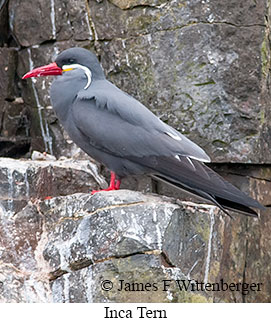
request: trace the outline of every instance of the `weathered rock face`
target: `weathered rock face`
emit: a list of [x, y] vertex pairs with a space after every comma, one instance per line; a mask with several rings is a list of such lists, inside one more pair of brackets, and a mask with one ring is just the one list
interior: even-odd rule
[[[267, 278], [266, 267], [263, 271], [263, 264], [270, 266], [270, 241], [263, 241], [260, 236], [254, 237], [252, 246], [250, 242], [250, 230], [254, 230], [259, 224], [258, 220], [238, 217], [234, 221], [224, 217], [218, 209], [212, 206], [189, 203], [177, 204], [170, 199], [123, 190], [122, 191], [101, 193], [92, 196], [88, 194], [77, 194], [31, 203], [14, 215], [1, 214], [1, 218], [0, 251], [1, 264], [0, 277], [1, 282], [0, 300], [10, 302], [173, 302], [270, 301], [270, 282]], [[240, 291], [201, 292], [197, 291], [180, 291], [175, 281], [219, 282], [221, 278], [226, 283], [262, 283], [260, 290], [243, 295]], [[257, 263], [250, 252], [261, 245], [269, 248], [264, 256], [257, 255]], [[270, 227], [270, 219], [264, 218], [266, 225]], [[109, 283], [102, 285], [108, 279], [112, 284], [112, 290]]]
[[6, 158], [0, 158], [0, 201], [7, 212], [17, 212], [25, 206], [29, 200], [38, 199], [43, 199], [47, 197], [51, 197], [71, 194], [75, 192], [88, 192], [101, 186], [106, 187], [107, 185], [103, 177], [98, 174], [98, 168], [95, 164], [85, 160], [77, 161], [67, 159], [60, 161], [44, 161], [18, 160]]
[[13, 157], [20, 157], [25, 155], [30, 149], [31, 138], [30, 137], [30, 112], [24, 103], [22, 99], [15, 98], [18, 96], [18, 89], [16, 86], [16, 80], [17, 76], [16, 71], [17, 67], [18, 55], [16, 50], [11, 48], [0, 48], [0, 54], [1, 58], [0, 67], [0, 94], [1, 92], [0, 101], [0, 156]]
[[[9, 0], [2, 4], [3, 28], [5, 32], [2, 42], [10, 47], [16, 41], [19, 58], [12, 63], [19, 77], [32, 67], [48, 63], [63, 49], [73, 46], [80, 46], [91, 48], [97, 52], [107, 75], [114, 83], [143, 102], [165, 121], [180, 130], [203, 147], [215, 162], [270, 163], [270, 154], [265, 153], [270, 149], [270, 90], [268, 81], [270, 66], [270, 45], [269, 38], [270, 22], [269, 1], [218, 1], [204, 2], [196, 0], [190, 1], [116, 1], [83, 1], [55, 0], [50, 2]], [[31, 144], [34, 149], [43, 150], [60, 155], [62, 146], [68, 148], [54, 115], [46, 107], [50, 106], [48, 91], [52, 78], [35, 81], [31, 80], [22, 82], [17, 78], [8, 85], [9, 92], [14, 86], [20, 89], [15, 96], [21, 96], [31, 114]]]
[[[270, 137], [270, 125], [266, 118], [269, 112], [269, 90], [268, 86], [269, 50], [266, 46], [267, 27], [265, 19], [267, 8], [259, 1], [256, 6], [252, 1], [242, 2], [241, 6], [234, 1], [203, 2], [199, 1], [168, 1], [158, 6], [124, 10], [108, 3], [106, 7], [102, 4], [93, 1], [92, 15], [98, 40], [105, 40], [98, 43], [103, 65], [108, 72], [112, 81], [141, 100], [165, 121], [173, 125], [205, 148], [214, 161], [262, 162], [269, 160], [265, 153], [266, 146], [264, 142]], [[104, 21], [115, 21], [107, 26]]]

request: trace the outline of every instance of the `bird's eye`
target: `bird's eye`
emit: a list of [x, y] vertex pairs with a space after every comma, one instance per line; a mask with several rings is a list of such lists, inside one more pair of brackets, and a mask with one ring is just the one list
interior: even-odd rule
[[76, 61], [73, 59], [69, 59], [68, 62], [70, 64], [72, 64]]

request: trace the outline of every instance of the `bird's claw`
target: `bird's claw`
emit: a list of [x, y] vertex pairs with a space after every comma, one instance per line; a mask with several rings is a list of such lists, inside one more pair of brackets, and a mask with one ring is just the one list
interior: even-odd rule
[[96, 193], [105, 191], [109, 191], [118, 190], [118, 188], [112, 187], [108, 187], [107, 189], [97, 190], [93, 190], [91, 191], [91, 195], [94, 195]]
[[100, 190], [93, 190], [91, 193], [91, 195], [93, 195], [98, 192], [106, 191], [110, 191], [117, 190], [120, 188], [121, 180], [117, 179], [116, 180], [116, 175], [115, 173], [111, 171], [111, 175], [110, 184], [108, 188]]

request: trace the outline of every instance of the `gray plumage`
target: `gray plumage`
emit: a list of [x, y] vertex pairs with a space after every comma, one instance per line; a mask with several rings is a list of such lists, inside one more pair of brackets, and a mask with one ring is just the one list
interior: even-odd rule
[[[173, 128], [164, 123], [142, 104], [106, 80], [102, 69], [95, 55], [87, 50], [79, 48], [72, 48], [62, 52], [55, 61], [59, 67], [68, 66], [80, 66], [65, 72], [54, 81], [51, 88], [51, 97], [52, 105], [65, 129], [73, 141], [89, 155], [107, 167], [116, 174], [119, 179], [128, 175], [148, 174], [173, 185], [210, 201], [222, 208], [232, 209], [253, 216], [258, 214], [251, 208], [263, 208], [258, 202], [243, 193], [206, 166], [203, 162], [207, 162], [211, 160], [202, 149]], [[88, 68], [91, 72], [91, 81], [89, 85], [90, 75], [81, 66]]]

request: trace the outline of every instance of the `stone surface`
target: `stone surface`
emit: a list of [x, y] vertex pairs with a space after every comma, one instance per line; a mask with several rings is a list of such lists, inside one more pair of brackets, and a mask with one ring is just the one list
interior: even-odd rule
[[[165, 121], [177, 128], [206, 149], [215, 162], [268, 162], [268, 156], [264, 153], [263, 144], [269, 138], [270, 126], [266, 116], [269, 112], [268, 104], [263, 102], [270, 96], [266, 75], [266, 67], [263, 55], [269, 57], [269, 52], [265, 50], [266, 44], [266, 27], [264, 17], [267, 9], [261, 4], [254, 5], [249, 1], [239, 7], [234, 7], [235, 14], [231, 15], [234, 1], [221, 4], [222, 8], [216, 2], [216, 6], [200, 1], [168, 2], [165, 6], [138, 8], [130, 10], [122, 10], [113, 5], [108, 4], [106, 10], [102, 4], [93, 1], [92, 15], [98, 40], [106, 40], [98, 44], [103, 65], [113, 82], [143, 102]], [[103, 23], [104, 16], [116, 21], [108, 27]], [[251, 19], [252, 11], [256, 21]]]
[[154, 7], [158, 5], [164, 4], [168, 1], [162, 0], [108, 0], [112, 3], [121, 9], [130, 9], [139, 6], [145, 6]]
[[18, 97], [19, 93], [16, 83], [17, 75], [16, 73], [18, 57], [17, 51], [13, 48], [0, 48], [0, 54], [1, 58], [0, 67], [0, 142], [0, 156], [13, 157], [22, 157], [29, 151], [31, 142], [30, 133], [30, 111], [23, 102], [22, 98]]
[[98, 167], [93, 163], [87, 160], [75, 161], [69, 159], [56, 161], [43, 161], [17, 160], [6, 158], [0, 158], [0, 201], [7, 212], [17, 212], [25, 206], [29, 200], [42, 199], [49, 197], [72, 194], [77, 191], [82, 192], [88, 192], [101, 186], [106, 187], [107, 185], [102, 176], [98, 174]]
[[[216, 207], [185, 202], [176, 202], [171, 199], [124, 190], [116, 192], [105, 192], [92, 195], [79, 193], [55, 198], [50, 200], [30, 202], [19, 212], [15, 214], [5, 212], [1, 208], [0, 245], [0, 283], [0, 302], [233, 302], [270, 302], [270, 282], [268, 278], [270, 267], [270, 241], [259, 234], [259, 227], [270, 230], [270, 217], [263, 215], [260, 220], [238, 216], [233, 220], [226, 218]], [[228, 283], [263, 283], [261, 291], [244, 295], [239, 291], [232, 292], [190, 291], [179, 290], [176, 280], [193, 281], [215, 283], [221, 279]], [[102, 282], [106, 280], [110, 280], [114, 286], [109, 291], [102, 289]], [[166, 292], [164, 285], [166, 279], [169, 286]]]
[[[49, 63], [64, 49], [74, 46], [84, 47], [97, 53], [107, 76], [112, 82], [138, 99], [155, 112], [161, 119], [177, 128], [205, 149], [216, 164], [210, 165], [237, 186], [266, 205], [271, 206], [270, 167], [271, 120], [270, 99], [270, 1], [238, 0], [222, 1], [176, 0], [88, 0], [53, 0], [49, 1], [1, 0], [0, 6], [0, 156], [18, 158], [29, 157], [34, 149], [57, 157], [87, 158], [70, 140], [59, 124], [50, 103], [49, 92], [52, 77], [22, 81], [21, 76], [31, 68]], [[52, 162], [14, 161], [1, 159], [0, 184], [1, 219], [0, 232], [0, 300], [11, 302], [71, 302], [112, 301], [159, 301], [270, 302], [270, 210], [262, 214], [258, 221], [239, 216], [233, 221], [226, 219], [212, 207], [190, 204], [177, 204], [171, 200], [136, 193], [102, 194], [92, 199], [89, 195], [68, 195], [77, 192], [86, 192], [97, 186], [86, 161], [60, 161]], [[155, 292], [127, 292], [120, 295], [115, 289], [110, 292], [101, 291], [100, 283], [106, 276], [118, 285], [120, 279], [136, 282], [160, 282], [164, 279], [188, 278], [206, 280], [213, 282], [222, 278], [229, 282], [264, 282], [263, 292], [243, 295], [239, 292], [211, 293], [179, 293], [175, 287], [167, 294], [160, 289]], [[125, 179], [121, 187], [174, 196], [183, 199], [188, 197], [145, 177]], [[42, 202], [38, 199], [47, 195], [66, 195]], [[136, 224], [141, 235], [132, 234]], [[96, 227], [84, 236], [89, 226]], [[109, 172], [100, 167], [107, 178]], [[174, 210], [171, 215], [164, 210]], [[77, 218], [72, 215], [84, 214]], [[91, 237], [95, 243], [89, 244]]]
[[1, 100], [8, 100], [12, 101], [14, 99], [15, 85], [15, 78], [17, 62], [17, 53], [15, 49], [13, 48], [0, 48], [0, 53], [1, 57], [0, 74], [1, 81], [0, 86], [1, 96]]
[[[270, 90], [268, 81], [270, 62], [270, 46], [269, 39], [270, 21], [269, 2], [259, 1], [229, 1], [203, 2], [198, 0], [177, 2], [175, 1], [149, 0], [121, 1], [117, 0], [91, 1], [76, 0], [76, 2], [55, 0], [47, 3], [40, 1], [17, 1], [9, 0], [9, 17], [10, 31], [19, 45], [24, 46], [19, 52], [18, 76], [24, 73], [32, 66], [46, 64], [62, 50], [71, 46], [94, 48], [99, 55], [106, 73], [114, 83], [143, 102], [165, 121], [177, 128], [204, 148], [216, 162], [270, 163], [270, 154], [265, 154], [270, 148], [270, 121], [269, 114]], [[68, 147], [53, 113], [47, 111], [46, 107], [50, 105], [48, 91], [52, 78], [35, 81], [30, 80], [21, 84], [23, 99], [31, 109], [32, 118], [31, 128], [33, 149], [42, 150], [59, 155], [62, 144], [68, 152]], [[31, 12], [29, 21], [27, 12]]]
[[6, 0], [1, 0], [0, 3], [0, 31], [1, 29], [0, 38], [0, 47], [2, 47], [7, 44], [8, 40], [8, 7], [7, 5], [8, 1]]
[[69, 1], [69, 0], [62, 1], [58, 0], [46, 1], [47, 2], [41, 1], [9, 0], [9, 14], [10, 24], [12, 31], [16, 36], [16, 39], [21, 46], [26, 47], [37, 45], [53, 40], [68, 40], [72, 38], [79, 41], [91, 38], [89, 23], [84, 0]]

